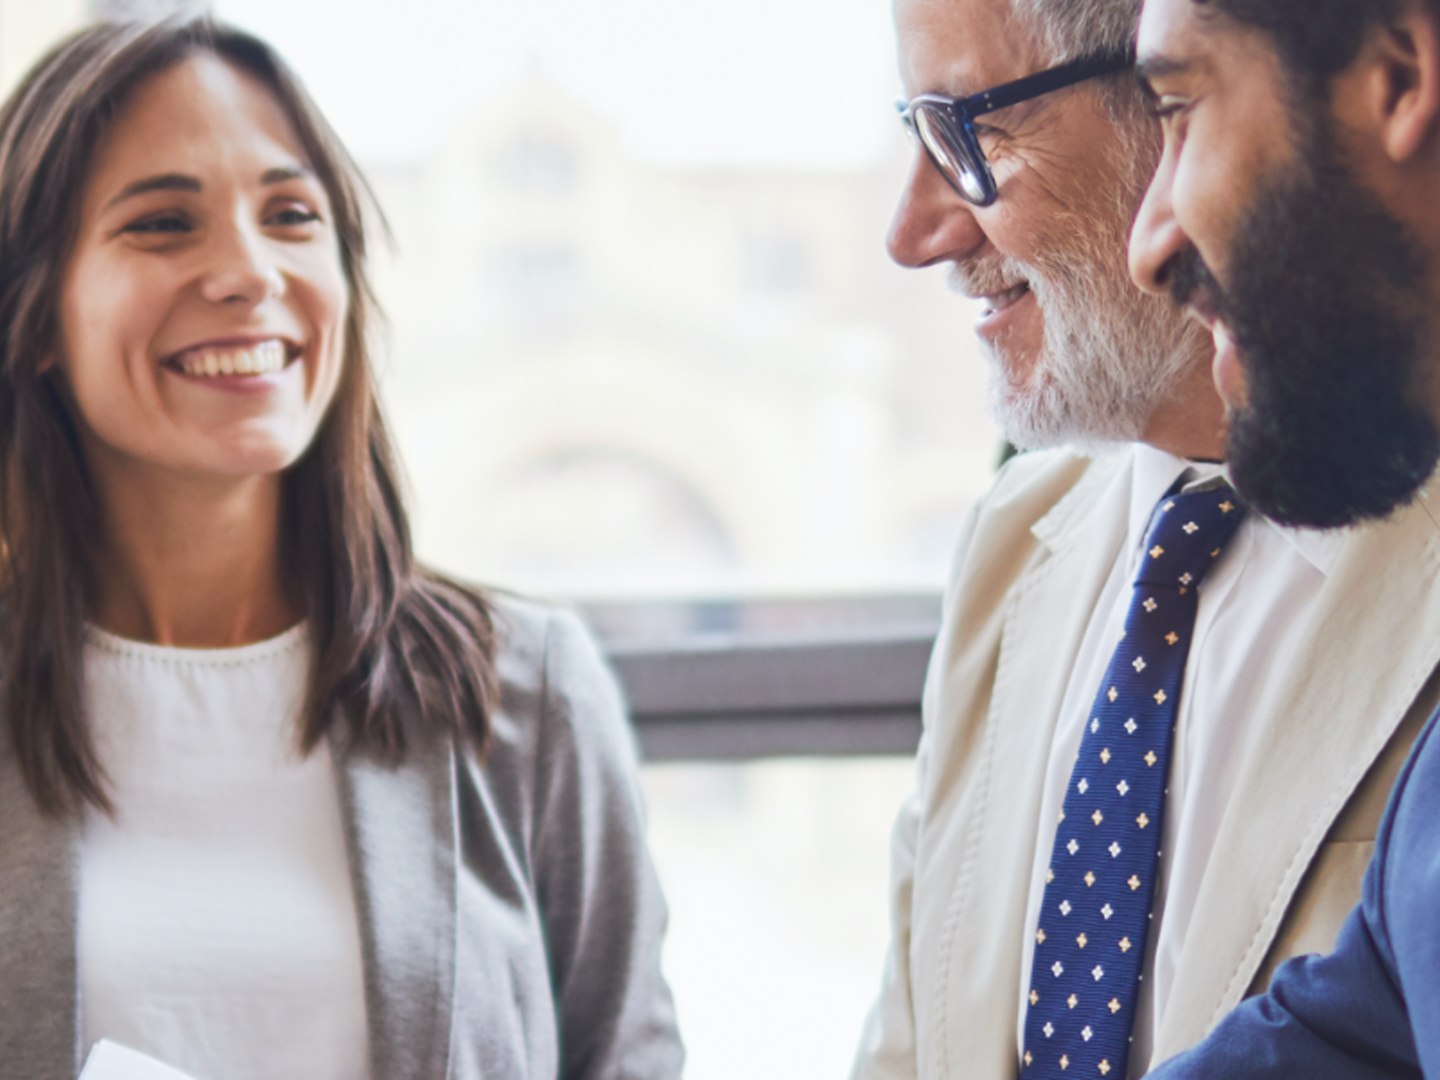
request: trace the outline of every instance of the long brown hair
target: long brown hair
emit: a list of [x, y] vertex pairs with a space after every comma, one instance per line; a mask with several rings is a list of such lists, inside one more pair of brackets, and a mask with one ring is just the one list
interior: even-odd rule
[[350, 300], [340, 385], [314, 443], [283, 479], [282, 550], [288, 581], [308, 618], [313, 657], [301, 737], [304, 750], [313, 749], [340, 719], [357, 748], [391, 765], [400, 761], [418, 730], [483, 742], [495, 696], [493, 621], [484, 597], [416, 566], [393, 453], [375, 399], [370, 357], [377, 310], [366, 272], [364, 181], [292, 71], [266, 43], [201, 15], [150, 22], [101, 24], [76, 34], [40, 61], [0, 109], [0, 630], [0, 715], [29, 790], [42, 810], [57, 817], [87, 804], [110, 811], [105, 778], [86, 719], [82, 662], [86, 619], [96, 589], [97, 499], [55, 369], [40, 364], [58, 343], [58, 298], [94, 149], [139, 82], [197, 53], [209, 51], [262, 81], [281, 104], [331, 203]]

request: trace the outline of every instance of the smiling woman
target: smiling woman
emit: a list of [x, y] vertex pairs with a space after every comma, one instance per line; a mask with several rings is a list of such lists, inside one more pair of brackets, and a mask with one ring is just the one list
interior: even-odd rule
[[[133, 505], [131, 492], [118, 497], [117, 485], [168, 486], [168, 470], [266, 478], [259, 485], [278, 491], [273, 474], [294, 464], [312, 441], [339, 385], [348, 299], [332, 208], [323, 184], [307, 165], [281, 104], [263, 83], [215, 55], [200, 55], [152, 76], [138, 87], [98, 147], [81, 200], [76, 238], [62, 282], [56, 363], [75, 399], [77, 425], [87, 464], [112, 504]], [[265, 514], [246, 516], [245, 532], [268, 528], [277, 503], [269, 499]], [[272, 598], [277, 626], [259, 627], [260, 633], [282, 629], [294, 619], [278, 596]], [[243, 629], [196, 628], [201, 636], [245, 635]], [[131, 606], [109, 622], [150, 618]], [[165, 634], [169, 628], [133, 625], [132, 634]], [[146, 499], [146, 520], [153, 521], [154, 499]]]
[[77, 1049], [117, 1040], [201, 1077], [529, 1077], [678, 1076], [681, 1053], [658, 960], [664, 909], [643, 842], [633, 751], [613, 682], [575, 621], [514, 599], [481, 594], [416, 566], [369, 368], [370, 301], [360, 177], [284, 63], [261, 41], [200, 18], [97, 26], [70, 39], [37, 65], [0, 110], [0, 880], [0, 1057], [19, 1075], [75, 1075]]

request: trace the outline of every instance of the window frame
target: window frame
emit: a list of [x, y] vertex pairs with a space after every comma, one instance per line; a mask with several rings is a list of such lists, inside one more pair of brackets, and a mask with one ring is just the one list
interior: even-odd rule
[[938, 624], [911, 623], [790, 633], [679, 634], [668, 639], [639, 642], [608, 642], [605, 649], [626, 693], [644, 761], [736, 761], [793, 756], [913, 755], [920, 737], [923, 687]]

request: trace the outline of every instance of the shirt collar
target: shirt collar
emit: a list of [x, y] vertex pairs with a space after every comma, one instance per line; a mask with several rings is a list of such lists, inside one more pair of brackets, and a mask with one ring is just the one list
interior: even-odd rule
[[[1182, 489], [1188, 491], [1205, 486], [1218, 477], [1229, 480], [1227, 467], [1221, 463], [1188, 460], [1144, 444], [1135, 444], [1135, 460], [1132, 485], [1127, 551], [1135, 551], [1142, 545], [1156, 503], [1184, 475], [1185, 483]], [[1274, 530], [1320, 573], [1328, 577], [1349, 534], [1349, 529], [1318, 530], [1280, 526], [1258, 514], [1251, 514], [1260, 527]]]

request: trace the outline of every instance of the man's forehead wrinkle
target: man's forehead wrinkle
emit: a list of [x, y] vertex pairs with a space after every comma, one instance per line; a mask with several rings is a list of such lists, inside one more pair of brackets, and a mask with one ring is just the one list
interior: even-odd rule
[[1033, 32], [1015, 20], [1012, 0], [897, 0], [894, 11], [902, 69], [908, 94], [932, 93], [955, 97], [970, 96], [1047, 66]]
[[966, 97], [980, 92], [995, 84], [988, 73], [976, 64], [969, 49], [948, 48], [931, 44], [912, 57], [920, 63], [910, 64], [907, 73], [916, 85], [908, 88], [915, 94], [927, 93], [955, 97]]

